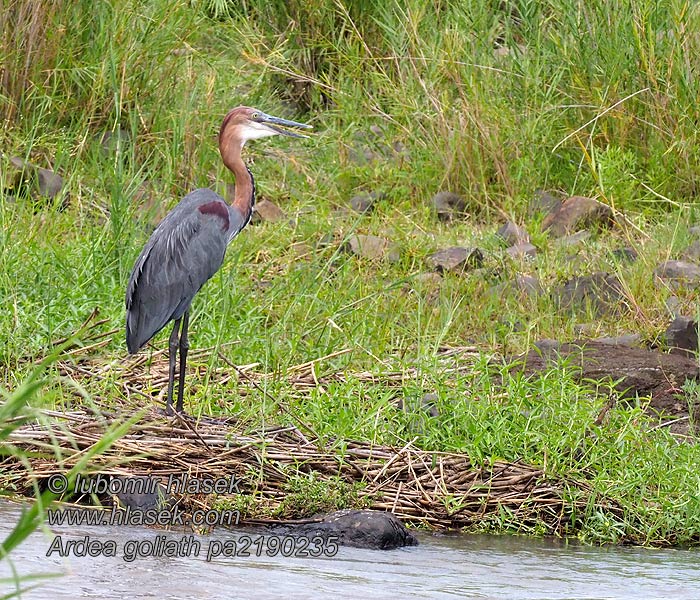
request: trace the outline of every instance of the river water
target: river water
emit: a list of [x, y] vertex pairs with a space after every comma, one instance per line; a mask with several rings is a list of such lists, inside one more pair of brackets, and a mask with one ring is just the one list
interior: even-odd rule
[[[478, 599], [645, 599], [700, 600], [700, 568], [698, 551], [609, 547], [589, 547], [562, 541], [503, 536], [419, 534], [420, 546], [390, 551], [371, 551], [352, 548], [322, 549], [333, 557], [305, 558], [290, 555], [297, 551], [287, 548], [286, 557], [269, 545], [257, 557], [260, 539], [256, 534], [243, 535], [222, 531], [209, 536], [197, 536], [201, 549], [191, 545], [187, 557], [136, 557], [130, 562], [124, 561], [125, 548], [143, 548], [145, 553], [160, 534], [174, 543], [184, 534], [133, 527], [60, 527], [53, 528], [64, 546], [68, 540], [84, 540], [85, 536], [98, 543], [113, 541], [117, 549], [116, 556], [59, 557], [57, 549], [47, 558], [53, 540], [49, 532], [36, 532], [12, 554], [12, 564], [19, 575], [58, 573], [59, 577], [34, 582], [40, 586], [20, 596], [25, 599], [144, 599], [177, 600], [248, 598], [254, 599], [283, 598], [295, 599], [346, 598], [366, 600], [406, 598], [437, 599], [471, 598]], [[0, 540], [8, 534], [20, 513], [20, 505], [0, 501]], [[244, 557], [205, 556], [223, 550], [230, 541], [254, 542]], [[0, 560], [0, 580], [11, 576], [11, 565]], [[14, 589], [6, 580], [0, 583], [0, 597]]]

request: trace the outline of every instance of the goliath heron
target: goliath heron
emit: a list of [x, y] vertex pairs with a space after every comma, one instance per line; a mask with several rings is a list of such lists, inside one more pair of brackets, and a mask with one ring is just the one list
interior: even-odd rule
[[284, 128], [312, 128], [308, 125], [271, 116], [256, 109], [241, 106], [230, 111], [221, 123], [218, 139], [219, 149], [224, 165], [233, 172], [235, 179], [235, 192], [232, 204], [228, 205], [222, 197], [207, 188], [197, 189], [185, 196], [166, 216], [154, 231], [134, 264], [126, 292], [126, 340], [129, 353], [134, 354], [170, 321], [175, 321], [169, 341], [169, 377], [166, 407], [166, 414], [172, 414], [172, 406], [177, 350], [180, 354], [177, 411], [183, 412], [184, 380], [188, 347], [189, 309], [194, 296], [222, 265], [227, 245], [250, 221], [255, 201], [255, 186], [253, 176], [241, 157], [242, 148], [247, 141], [279, 134], [294, 137], [308, 137]]

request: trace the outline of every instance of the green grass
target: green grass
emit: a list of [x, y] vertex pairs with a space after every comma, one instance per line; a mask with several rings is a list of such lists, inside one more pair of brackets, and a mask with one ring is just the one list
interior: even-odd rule
[[[157, 219], [140, 192], [148, 188], [157, 207], [170, 208], [194, 186], [222, 187], [231, 178], [219, 161], [214, 134], [227, 109], [241, 103], [315, 124], [312, 140], [276, 139], [246, 146], [261, 198], [271, 199], [286, 211], [289, 221], [251, 226], [232, 243], [224, 266], [200, 292], [193, 306], [191, 341], [194, 347], [219, 346], [226, 360], [280, 374], [264, 384], [274, 399], [191, 374], [188, 382], [192, 411], [237, 413], [246, 427], [289, 420], [278, 401], [342, 452], [343, 441], [356, 438], [401, 445], [411, 440], [425, 449], [463, 451], [476, 461], [519, 460], [542, 466], [553, 476], [586, 479], [598, 495], [617, 501], [625, 510], [620, 522], [611, 522], [592, 503], [579, 536], [594, 542], [633, 540], [644, 543], [685, 543], [700, 537], [696, 445], [679, 442], [642, 412], [643, 403], [618, 403], [600, 428], [592, 425], [605, 398], [558, 369], [531, 383], [508, 377], [498, 386], [490, 376], [487, 356], [522, 352], [540, 338], [575, 339], [575, 325], [593, 321], [601, 336], [636, 331], [654, 342], [671, 317], [664, 300], [675, 293], [685, 314], [697, 314], [698, 290], [657, 288], [652, 273], [659, 261], [677, 257], [690, 241], [688, 226], [697, 222], [698, 87], [686, 58], [697, 52], [699, 11], [687, 2], [618, 1], [474, 2], [354, 4], [317, 0], [312, 3], [197, 2], [100, 4], [38, 3], [50, 36], [34, 36], [31, 48], [20, 40], [32, 25], [17, 8], [0, 17], [24, 23], [22, 27], [3, 27], [0, 39], [0, 115], [7, 124], [0, 133], [0, 335], [0, 377], [5, 388], [16, 388], [28, 372], [30, 359], [44, 357], [51, 342], [74, 331], [96, 306], [108, 321], [104, 329], [123, 327], [125, 286], [131, 266]], [[528, 215], [527, 204], [537, 187], [595, 196], [625, 212], [632, 227], [596, 234], [575, 250], [561, 248], [539, 231], [540, 217]], [[529, 300], [491, 290], [517, 273], [537, 274], [547, 290], [573, 276], [599, 270], [614, 272], [622, 278], [634, 308], [620, 317], [558, 313], [548, 296]], [[348, 348], [351, 352], [318, 363], [317, 374], [419, 370], [420, 376], [397, 388], [348, 379], [300, 396], [285, 379], [289, 367]], [[64, 175], [68, 209], [15, 198], [6, 158], [17, 154]], [[485, 251], [485, 267], [462, 276], [447, 275], [437, 289], [417, 279], [430, 252], [452, 244], [477, 245]], [[507, 214], [526, 224], [540, 252], [533, 264], [508, 259], [494, 232]], [[397, 243], [402, 257], [396, 264], [370, 262], [343, 252], [343, 242], [353, 233], [382, 235]], [[445, 188], [465, 194], [470, 216], [457, 223], [440, 223], [430, 209], [430, 196]], [[439, 347], [477, 345], [483, 354], [468, 374], [450, 374]], [[385, 193], [371, 215], [359, 216], [340, 210], [359, 189]], [[415, 404], [427, 392], [437, 392], [439, 418], [396, 409], [396, 399]], [[45, 404], [64, 406], [75, 400], [71, 384], [60, 380], [40, 393]], [[107, 401], [120, 399], [112, 381], [90, 381], [86, 392]], [[640, 255], [632, 266], [613, 262], [610, 250], [632, 244]], [[101, 148], [102, 134], [120, 129], [126, 133], [116, 152]], [[120, 335], [98, 357], [107, 360], [126, 354]], [[512, 530], [508, 515], [483, 525], [488, 530]], [[227, 367], [214, 352], [206, 367]], [[165, 331], [153, 343], [160, 349], [167, 344]], [[371, 161], [355, 158], [366, 150], [373, 153]], [[287, 36], [290, 19], [300, 26]], [[304, 258], [292, 245], [305, 244]]]

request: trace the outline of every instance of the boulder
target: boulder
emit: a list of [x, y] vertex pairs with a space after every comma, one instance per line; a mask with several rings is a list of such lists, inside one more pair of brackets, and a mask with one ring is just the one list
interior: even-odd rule
[[462, 273], [472, 267], [480, 267], [483, 263], [483, 254], [478, 248], [468, 247], [450, 247], [434, 253], [426, 258], [428, 265], [439, 272], [451, 271], [458, 273]]
[[543, 229], [549, 232], [552, 236], [561, 237], [582, 228], [593, 227], [607, 227], [613, 224], [613, 213], [610, 207], [592, 198], [580, 196], [571, 196], [552, 212], [547, 215], [543, 222]]
[[522, 242], [524, 243], [519, 243], [507, 248], [506, 252], [510, 256], [515, 259], [520, 258], [534, 258], [537, 254], [537, 248], [532, 244], [528, 242]]
[[611, 255], [613, 259], [619, 262], [632, 263], [636, 261], [638, 257], [638, 253], [634, 248], [630, 247], [622, 247], [624, 248], [619, 248], [612, 251]]
[[376, 202], [382, 198], [383, 194], [376, 192], [361, 192], [351, 198], [350, 203], [351, 208], [356, 212], [364, 214], [372, 211]]
[[539, 214], [545, 214], [550, 213], [558, 209], [562, 203], [561, 199], [553, 192], [542, 190], [536, 190], [528, 206], [528, 215], [533, 216]]
[[439, 192], [432, 198], [431, 202], [437, 213], [438, 219], [442, 221], [449, 221], [455, 218], [461, 217], [465, 213], [466, 205], [466, 201], [461, 195], [450, 192]]
[[691, 244], [683, 251], [681, 256], [685, 260], [700, 263], [700, 240], [696, 240]]
[[699, 351], [699, 323], [693, 319], [683, 316], [676, 316], [666, 330], [664, 335], [666, 344], [671, 350], [671, 352], [688, 356], [692, 356]]
[[561, 310], [581, 310], [589, 306], [593, 309], [596, 315], [600, 316], [606, 313], [615, 311], [620, 308], [625, 296], [621, 282], [617, 276], [607, 273], [600, 272], [590, 275], [574, 277], [552, 292], [553, 299]]
[[495, 234], [499, 237], [509, 246], [514, 246], [520, 244], [525, 244], [530, 242], [530, 237], [526, 230], [522, 227], [511, 221], [509, 221], [502, 225]]
[[700, 286], [700, 266], [692, 263], [678, 260], [667, 260], [662, 263], [656, 268], [654, 272], [657, 277], [662, 280], [673, 286], [684, 285], [694, 288]]
[[375, 261], [386, 260], [390, 262], [397, 262], [400, 258], [400, 253], [390, 240], [381, 237], [370, 235], [354, 234], [348, 240], [347, 248], [355, 255]]
[[35, 165], [18, 157], [13, 157], [8, 160], [16, 173], [12, 186], [15, 190], [26, 189], [31, 190], [33, 186], [41, 196], [51, 199], [55, 198], [61, 191], [63, 187], [63, 178], [59, 175], [50, 170]]
[[255, 205], [252, 222], [257, 223], [262, 221], [267, 222], [278, 222], [285, 218], [284, 212], [275, 204], [267, 199], [259, 200]]

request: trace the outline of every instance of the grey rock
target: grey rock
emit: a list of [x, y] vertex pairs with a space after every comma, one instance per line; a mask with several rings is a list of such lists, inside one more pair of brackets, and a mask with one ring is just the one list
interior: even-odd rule
[[174, 504], [175, 499], [169, 495], [167, 489], [157, 478], [148, 476], [115, 476], [110, 483], [110, 489], [116, 490], [113, 495], [118, 499], [120, 505], [137, 511], [156, 510], [162, 510]]
[[464, 214], [466, 207], [466, 201], [461, 195], [454, 193], [445, 191], [436, 193], [431, 202], [437, 213], [438, 219], [442, 221], [448, 221], [460, 217]]
[[700, 262], [700, 240], [695, 241], [686, 248], [681, 255], [683, 259], [690, 261], [696, 262]]
[[100, 144], [103, 152], [107, 155], [113, 155], [119, 152], [123, 152], [130, 143], [131, 141], [131, 134], [127, 131], [119, 127], [116, 131], [107, 131], [103, 133], [100, 140]]
[[50, 170], [35, 165], [18, 157], [12, 157], [9, 162], [16, 171], [16, 177], [13, 186], [16, 190], [27, 186], [30, 188], [35, 186], [41, 196], [51, 199], [55, 198], [61, 191], [63, 186], [63, 178], [59, 175]]
[[407, 530], [398, 518], [391, 513], [371, 510], [357, 510], [347, 509], [333, 512], [325, 516], [318, 522], [299, 525], [292, 525], [276, 526], [269, 529], [276, 534], [310, 537], [320, 536], [324, 537], [333, 536], [337, 538], [340, 545], [369, 549], [382, 550], [389, 550], [407, 546], [418, 546], [418, 541], [414, 534]]
[[613, 224], [613, 213], [610, 207], [594, 199], [580, 196], [573, 196], [564, 201], [559, 207], [545, 217], [542, 228], [555, 237], [561, 237], [579, 229], [589, 227], [606, 227]]
[[638, 346], [641, 339], [641, 335], [637, 333], [625, 334], [620, 336], [610, 337], [599, 337], [595, 339], [598, 343], [616, 346], [633, 347]]
[[451, 247], [435, 252], [426, 258], [428, 265], [439, 272], [452, 271], [452, 272], [461, 273], [471, 268], [483, 266], [483, 254], [478, 248], [456, 247]]
[[569, 248], [581, 244], [591, 237], [591, 232], [587, 230], [582, 230], [573, 234], [562, 237], [556, 240], [556, 246], [564, 248]]
[[562, 202], [560, 198], [553, 192], [542, 190], [536, 190], [528, 207], [528, 214], [532, 216], [539, 214], [545, 214], [556, 210], [561, 206]]
[[263, 199], [255, 204], [252, 222], [254, 223], [258, 223], [262, 221], [267, 222], [277, 222], [283, 220], [285, 216], [284, 212], [276, 205], [272, 202], [266, 199]]
[[691, 236], [699, 237], [700, 239], [700, 225], [696, 225], [691, 227], [690, 227], [688, 231]]
[[630, 247], [622, 247], [624, 248], [619, 248], [612, 251], [611, 255], [615, 261], [621, 262], [632, 263], [636, 261], [638, 257], [638, 253], [634, 248]]
[[666, 299], [665, 304], [668, 310], [674, 317], [680, 314], [681, 305], [681, 301], [677, 296], [671, 295]]
[[506, 252], [513, 258], [534, 258], [537, 253], [537, 248], [529, 242], [522, 242], [524, 243], [519, 243], [507, 248]]
[[361, 213], [366, 213], [372, 210], [376, 201], [382, 198], [384, 195], [377, 192], [361, 192], [351, 198], [350, 203], [351, 208], [356, 212]]
[[665, 339], [667, 346], [671, 347], [671, 352], [684, 355], [691, 356], [699, 351], [699, 326], [698, 322], [690, 318], [683, 316], [677, 316], [668, 327], [665, 332]]
[[390, 262], [397, 262], [400, 258], [400, 254], [397, 248], [387, 239], [371, 235], [354, 234], [348, 240], [348, 246], [350, 251], [358, 256], [372, 260], [386, 260]]
[[556, 289], [552, 293], [553, 299], [561, 310], [583, 310], [589, 305], [598, 316], [619, 310], [625, 298], [622, 283], [616, 275], [599, 272], [591, 275], [575, 277]]
[[675, 260], [670, 260], [662, 262], [655, 270], [654, 273], [659, 278], [674, 286], [684, 284], [690, 287], [696, 287], [700, 285], [700, 266], [685, 261]]
[[439, 273], [433, 272], [427, 272], [416, 275], [414, 280], [420, 285], [430, 288], [437, 288], [441, 286], [443, 282], [443, 278]]
[[517, 274], [513, 280], [503, 282], [489, 289], [491, 293], [500, 297], [507, 295], [516, 295], [522, 297], [528, 297], [535, 298], [543, 294], [544, 291], [538, 278], [534, 276], [521, 274]]
[[528, 232], [522, 227], [511, 221], [509, 221], [502, 225], [496, 233], [496, 235], [505, 241], [508, 246], [512, 246], [529, 243], [530, 239]]

